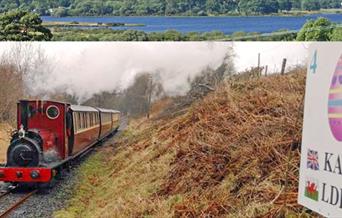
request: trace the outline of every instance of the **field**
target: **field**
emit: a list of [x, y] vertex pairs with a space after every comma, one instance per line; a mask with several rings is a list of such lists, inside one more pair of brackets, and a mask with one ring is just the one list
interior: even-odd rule
[[1, 125], [0, 123], [0, 163], [2, 163], [6, 161], [6, 154], [7, 148], [9, 144], [11, 129], [12, 129], [10, 125], [2, 123]]
[[[238, 77], [225, 82], [217, 90], [178, 113], [170, 113], [159, 117], [156, 109], [152, 120], [142, 119], [132, 121], [129, 126], [114, 145], [105, 147], [84, 164], [79, 172], [80, 180], [74, 191], [75, 195], [64, 210], [56, 212], [56, 217], [220, 217], [315, 217], [318, 216], [297, 204], [297, 194], [302, 118], [302, 106], [305, 83], [305, 70], [297, 69], [285, 76], [275, 75], [260, 78], [250, 77]], [[168, 102], [164, 105], [172, 105]]]

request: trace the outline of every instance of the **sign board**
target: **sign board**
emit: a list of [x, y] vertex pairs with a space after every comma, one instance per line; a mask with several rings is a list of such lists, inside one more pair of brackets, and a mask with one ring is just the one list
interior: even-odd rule
[[303, 205], [310, 209], [328, 217], [342, 217], [342, 43], [311, 43], [309, 50], [309, 63], [307, 73], [304, 113], [302, 144], [301, 152], [300, 173], [298, 200], [299, 204]]

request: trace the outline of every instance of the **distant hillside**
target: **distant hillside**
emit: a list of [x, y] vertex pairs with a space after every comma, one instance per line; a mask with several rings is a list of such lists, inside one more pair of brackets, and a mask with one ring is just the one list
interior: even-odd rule
[[15, 1], [11, 0], [0, 0], [0, 11], [3, 12], [13, 9], [22, 8], [37, 12], [42, 15], [65, 16], [88, 15], [92, 16], [97, 15], [129, 16], [132, 15], [192, 15], [200, 16], [211, 15], [226, 15], [249, 14], [263, 14], [276, 13], [280, 11], [288, 11], [292, 9], [299, 10], [318, 10], [322, 8], [341, 8], [341, 0], [165, 0], [95, 0], [93, 1], [87, 0], [19, 0]]
[[75, 195], [66, 209], [55, 213], [56, 217], [263, 217], [309, 217], [313, 214], [297, 204], [297, 193], [302, 120], [302, 105], [305, 83], [305, 70], [298, 69], [284, 76], [276, 75], [261, 78], [249, 77], [239, 77], [227, 82], [203, 99], [194, 103], [180, 113], [173, 113], [168, 116], [156, 116], [161, 109], [172, 105], [169, 99], [159, 102], [154, 109], [155, 117], [151, 120], [145, 119], [131, 123], [129, 127], [115, 144], [106, 146], [83, 165], [79, 173], [80, 180], [74, 191]]

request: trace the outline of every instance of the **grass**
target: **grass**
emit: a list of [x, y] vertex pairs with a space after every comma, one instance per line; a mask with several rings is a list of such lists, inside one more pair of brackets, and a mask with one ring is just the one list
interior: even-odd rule
[[[75, 195], [70, 203], [70, 207], [55, 214], [56, 217], [142, 217], [152, 212], [158, 214], [159, 217], [165, 217], [169, 216], [169, 208], [173, 203], [178, 201], [177, 196], [170, 199], [161, 199], [153, 197], [155, 192], [161, 184], [168, 171], [168, 167], [174, 158], [175, 153], [171, 152], [164, 155], [161, 155], [166, 146], [164, 143], [155, 141], [155, 145], [136, 152], [140, 149], [135, 138], [137, 133], [132, 130], [126, 130], [123, 135], [115, 147], [107, 147], [92, 157], [81, 168], [79, 175], [81, 182], [76, 189]], [[133, 142], [132, 146], [126, 147], [126, 142]], [[148, 134], [145, 130], [141, 134]]]

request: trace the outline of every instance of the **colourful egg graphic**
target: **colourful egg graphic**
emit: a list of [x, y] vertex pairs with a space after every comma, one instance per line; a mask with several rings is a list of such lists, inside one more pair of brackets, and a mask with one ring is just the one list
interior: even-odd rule
[[328, 113], [330, 129], [331, 129], [333, 135], [337, 141], [342, 141], [342, 54], [339, 59], [332, 79], [330, 88], [329, 92]]

